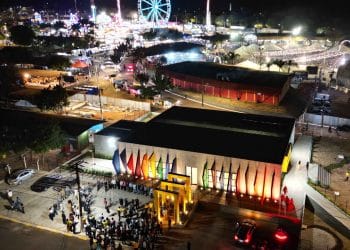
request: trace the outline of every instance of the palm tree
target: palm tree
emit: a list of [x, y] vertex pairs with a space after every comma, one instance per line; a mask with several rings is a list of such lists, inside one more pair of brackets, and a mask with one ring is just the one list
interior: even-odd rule
[[296, 66], [297, 68], [298, 65], [295, 61], [291, 60], [287, 60], [289, 61], [285, 62], [285, 65], [289, 66], [288, 67], [288, 73], [290, 73], [291, 66]]
[[155, 89], [157, 93], [161, 96], [162, 92], [169, 89], [172, 89], [173, 87], [171, 79], [168, 77], [163, 75], [157, 70], [154, 77], [153, 76], [152, 80], [155, 85]]
[[273, 65], [273, 61], [272, 63], [271, 61], [267, 63], [266, 66], [268, 70], [269, 71], [270, 71], [270, 67]]
[[279, 67], [279, 71], [281, 71], [283, 67], [286, 63], [285, 61], [279, 59], [275, 60], [271, 63], [277, 65]]

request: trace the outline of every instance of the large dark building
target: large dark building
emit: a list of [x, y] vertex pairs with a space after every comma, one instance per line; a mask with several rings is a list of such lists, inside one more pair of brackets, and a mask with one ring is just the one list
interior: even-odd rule
[[174, 85], [181, 88], [219, 97], [243, 101], [249, 102], [264, 103], [278, 105], [283, 99], [289, 88], [291, 78], [289, 74], [266, 71], [260, 71], [252, 70], [231, 66], [205, 62], [184, 62], [166, 66], [161, 69], [162, 73], [168, 76], [172, 79]]
[[107, 154], [112, 158], [117, 173], [127, 173], [141, 177], [166, 179], [168, 172], [190, 176], [191, 184], [201, 186], [205, 188], [215, 188], [248, 195], [275, 199], [279, 199], [280, 193], [282, 172], [286, 172], [289, 164], [291, 148], [294, 141], [294, 119], [201, 109], [178, 107], [173, 107], [147, 123], [126, 121], [121, 121], [114, 124], [95, 135], [95, 146], [96, 154]]

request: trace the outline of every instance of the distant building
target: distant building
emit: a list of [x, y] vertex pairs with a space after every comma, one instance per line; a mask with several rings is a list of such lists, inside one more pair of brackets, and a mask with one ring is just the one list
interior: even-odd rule
[[282, 101], [289, 88], [290, 84], [291, 76], [288, 74], [276, 72], [259, 71], [219, 64], [204, 62], [183, 62], [166, 66], [161, 68], [161, 72], [171, 78], [174, 85], [184, 89], [215, 96], [225, 98], [249, 102], [263, 103], [277, 105]]
[[166, 179], [168, 172], [190, 176], [191, 184], [231, 192], [277, 200], [280, 196], [282, 173], [288, 170], [291, 151], [294, 140], [294, 119], [246, 114], [220, 111], [179, 107], [173, 107], [146, 123], [130, 121], [120, 121], [94, 135], [96, 155], [105, 154], [107, 158], [113, 158], [113, 163], [117, 174], [125, 173], [145, 178], [151, 178]]

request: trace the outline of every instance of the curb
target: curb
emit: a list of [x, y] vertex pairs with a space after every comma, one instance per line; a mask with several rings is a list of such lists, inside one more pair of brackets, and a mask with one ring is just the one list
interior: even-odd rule
[[83, 235], [74, 234], [65, 232], [47, 227], [42, 226], [26, 222], [21, 221], [16, 219], [11, 218], [0, 215], [0, 219], [7, 220], [16, 223], [31, 227], [43, 230], [53, 232], [51, 233], [56, 233], [64, 235], [69, 237], [73, 237], [78, 238], [82, 240], [88, 240], [88, 237]]

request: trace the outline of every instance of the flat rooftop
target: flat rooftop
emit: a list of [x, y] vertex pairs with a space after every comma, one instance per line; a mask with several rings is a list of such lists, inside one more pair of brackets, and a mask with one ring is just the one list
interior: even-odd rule
[[295, 120], [291, 118], [286, 118], [256, 115], [222, 111], [177, 107], [173, 107], [150, 121], [142, 125], [135, 129], [121, 141], [129, 143], [161, 147], [224, 156], [272, 163], [281, 164], [289, 143], [290, 136], [293, 130]]
[[127, 137], [131, 132], [142, 127], [144, 124], [143, 122], [139, 122], [127, 120], [121, 120], [105, 128], [97, 133], [97, 135], [108, 136], [119, 137], [117, 138], [123, 139]]
[[75, 137], [86, 131], [96, 125], [103, 123], [102, 121], [68, 116], [63, 116], [52, 114], [43, 113], [27, 111], [18, 110], [14, 110], [0, 109], [0, 116], [4, 119], [0, 119], [0, 125], [11, 125], [16, 126], [16, 124], [35, 124], [41, 121], [50, 121], [57, 122], [61, 129], [65, 131], [69, 135]]
[[[182, 63], [173, 64], [162, 67], [162, 71], [170, 73], [182, 75], [186, 75], [194, 77], [201, 78], [201, 80], [209, 80], [220, 81], [224, 83], [230, 83], [243, 84], [262, 87], [283, 88], [284, 84], [288, 81], [289, 74], [276, 72], [251, 70], [243, 68], [238, 67], [219, 64], [207, 62], [180, 62]], [[217, 76], [221, 74], [227, 75], [229, 79], [226, 81], [220, 80]]]

